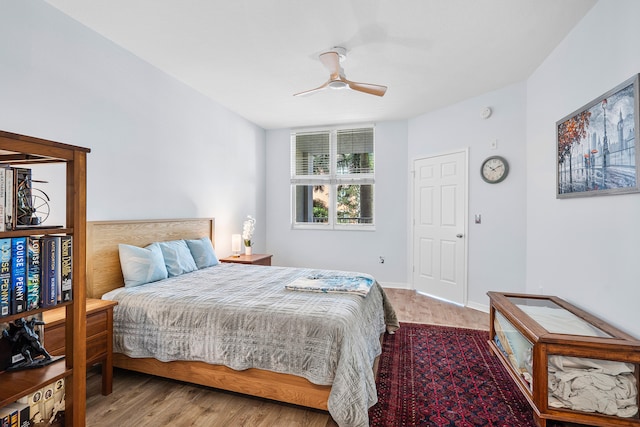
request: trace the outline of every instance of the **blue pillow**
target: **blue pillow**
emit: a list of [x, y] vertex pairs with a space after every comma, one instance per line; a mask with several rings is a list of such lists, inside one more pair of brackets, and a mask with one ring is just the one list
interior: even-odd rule
[[164, 260], [169, 277], [178, 276], [182, 274], [194, 271], [198, 269], [191, 253], [185, 241], [183, 240], [177, 240], [173, 241], [161, 242], [159, 244]]
[[204, 236], [203, 238], [195, 240], [186, 240], [189, 249], [198, 268], [199, 269], [217, 265], [219, 261], [215, 253], [211, 240]]
[[168, 278], [168, 274], [161, 250], [158, 244], [154, 243], [144, 248], [122, 244], [118, 244], [121, 267], [125, 283], [125, 287], [133, 287]]

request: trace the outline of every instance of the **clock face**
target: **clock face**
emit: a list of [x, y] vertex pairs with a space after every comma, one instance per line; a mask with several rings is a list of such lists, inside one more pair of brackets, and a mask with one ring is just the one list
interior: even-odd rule
[[504, 180], [508, 174], [509, 170], [507, 160], [499, 156], [493, 156], [486, 159], [483, 163], [481, 169], [481, 175], [484, 180], [489, 183], [496, 183], [500, 182]]

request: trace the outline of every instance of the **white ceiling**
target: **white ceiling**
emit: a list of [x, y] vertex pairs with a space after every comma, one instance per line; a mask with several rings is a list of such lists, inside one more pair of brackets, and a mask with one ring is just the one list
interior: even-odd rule
[[[526, 79], [594, 4], [596, 0], [202, 0], [45, 0], [50, 4], [141, 58], [249, 120], [266, 129], [407, 119]], [[304, 97], [292, 97], [294, 93], [317, 87], [328, 79], [328, 73], [316, 56], [334, 46], [344, 46], [348, 53], [343, 65], [347, 78], [354, 81], [386, 85], [389, 89], [383, 98], [347, 90], [328, 90]]]

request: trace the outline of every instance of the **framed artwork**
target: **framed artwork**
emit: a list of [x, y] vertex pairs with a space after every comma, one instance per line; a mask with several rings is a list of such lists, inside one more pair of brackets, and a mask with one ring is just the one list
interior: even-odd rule
[[576, 111], [556, 122], [557, 162], [557, 198], [565, 198], [632, 193], [640, 191], [637, 174], [640, 156], [639, 149], [639, 83], [640, 73], [638, 74]]

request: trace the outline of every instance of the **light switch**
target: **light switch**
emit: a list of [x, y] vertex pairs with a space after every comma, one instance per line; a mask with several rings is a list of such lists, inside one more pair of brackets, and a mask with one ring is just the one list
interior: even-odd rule
[[477, 224], [481, 224], [481, 214], [475, 214], [475, 223]]

